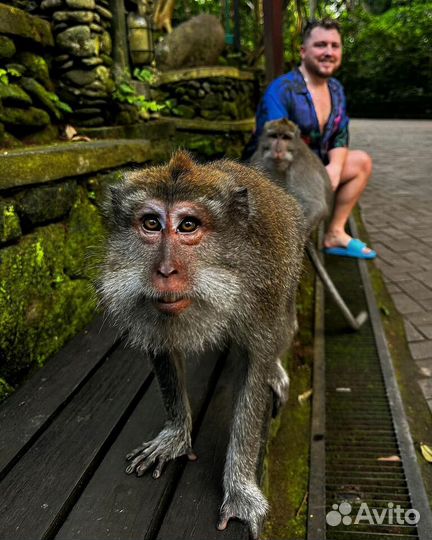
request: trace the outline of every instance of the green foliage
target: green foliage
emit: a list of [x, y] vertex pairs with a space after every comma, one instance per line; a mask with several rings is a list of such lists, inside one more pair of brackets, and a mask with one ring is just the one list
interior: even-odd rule
[[143, 82], [150, 84], [154, 83], [156, 78], [155, 74], [149, 69], [147, 68], [135, 68], [133, 72], [133, 76], [137, 79]]
[[371, 112], [374, 107], [384, 115], [392, 109], [395, 116], [402, 113], [420, 115], [425, 113], [428, 106], [431, 115], [432, 82], [431, 57], [432, 23], [432, 2], [427, 2], [396, 7], [376, 17], [358, 7], [354, 13], [346, 14], [341, 18], [344, 36], [344, 59], [340, 77], [345, 86], [349, 103], [349, 109], [357, 113], [368, 112], [364, 107], [367, 103]]
[[140, 115], [143, 119], [148, 119], [151, 113], [157, 113], [165, 108], [166, 104], [159, 104], [153, 100], [148, 100], [142, 95], [137, 94], [135, 89], [131, 86], [129, 82], [125, 79], [117, 85], [112, 95], [114, 99], [120, 103], [126, 103], [136, 107], [139, 109]]
[[49, 98], [54, 104], [58, 109], [64, 112], [71, 113], [73, 112], [72, 108], [66, 103], [60, 100], [60, 99], [55, 93], [51, 92], [47, 92], [47, 95]]

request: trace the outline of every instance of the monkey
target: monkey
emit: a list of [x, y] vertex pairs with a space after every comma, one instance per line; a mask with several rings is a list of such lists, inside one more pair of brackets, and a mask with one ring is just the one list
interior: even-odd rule
[[362, 311], [358, 316], [354, 317], [337, 290], [319, 258], [312, 242], [307, 241], [311, 234], [317, 227], [329, 214], [333, 204], [333, 192], [328, 174], [324, 165], [301, 138], [298, 126], [290, 120], [285, 118], [267, 122], [259, 139], [257, 149], [251, 158], [251, 164], [264, 170], [269, 176], [270, 180], [284, 189], [296, 198], [302, 207], [306, 223], [306, 231], [305, 244], [307, 252], [321, 279], [353, 330], [358, 330], [367, 318], [366, 312]]
[[185, 385], [185, 367], [188, 356], [212, 346], [230, 343], [237, 347], [246, 366], [244, 377], [239, 382], [223, 476], [223, 496], [217, 528], [223, 531], [231, 518], [239, 518], [247, 523], [253, 537], [256, 539], [269, 506], [258, 485], [256, 477], [262, 428], [271, 389], [282, 403], [286, 402], [289, 378], [279, 359], [292, 340], [292, 322], [295, 293], [301, 270], [305, 224], [301, 210], [296, 200], [277, 186], [271, 184], [259, 171], [233, 161], [223, 160], [198, 165], [187, 152], [177, 151], [168, 164], [126, 172], [122, 181], [110, 187], [103, 208], [109, 231], [105, 258], [102, 264], [98, 292], [107, 311], [132, 344], [149, 355], [161, 391], [166, 414], [166, 422], [161, 432], [153, 439], [132, 450], [126, 457], [129, 463], [125, 472], [139, 476], [152, 467], [154, 479], [159, 477], [166, 462], [183, 455], [196, 459], [191, 442], [191, 413]]
[[286, 118], [267, 122], [258, 143], [258, 148], [251, 158], [251, 163], [256, 166], [261, 166], [270, 176], [272, 180], [294, 196], [299, 202], [304, 212], [307, 225], [307, 233], [308, 237], [321, 221], [327, 217], [332, 205], [333, 193], [327, 172], [323, 164], [300, 137], [300, 131], [297, 125]]

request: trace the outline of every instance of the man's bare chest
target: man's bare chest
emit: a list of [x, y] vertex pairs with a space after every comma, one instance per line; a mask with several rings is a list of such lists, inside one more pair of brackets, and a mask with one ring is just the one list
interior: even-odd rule
[[322, 133], [326, 125], [331, 112], [331, 96], [327, 85], [325, 88], [315, 89], [309, 89], [318, 120], [320, 131]]

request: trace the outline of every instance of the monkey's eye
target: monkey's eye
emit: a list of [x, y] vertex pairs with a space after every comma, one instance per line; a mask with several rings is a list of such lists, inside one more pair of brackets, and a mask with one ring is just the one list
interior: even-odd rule
[[183, 233], [189, 233], [193, 232], [197, 229], [200, 224], [199, 220], [193, 217], [189, 216], [182, 220], [178, 227], [178, 232]]
[[274, 132], [270, 132], [269, 134], [268, 132], [268, 137], [273, 139], [277, 139], [278, 138], [278, 134]]
[[143, 217], [142, 222], [142, 227], [146, 230], [152, 232], [159, 231], [162, 229], [162, 225], [158, 219], [155, 215], [147, 215]]
[[293, 138], [292, 136], [287, 134], [283, 134], [282, 137], [283, 140], [292, 140]]

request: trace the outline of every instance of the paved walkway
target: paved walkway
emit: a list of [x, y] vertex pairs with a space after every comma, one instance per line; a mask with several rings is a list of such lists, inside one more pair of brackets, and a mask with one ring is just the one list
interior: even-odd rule
[[351, 126], [351, 147], [365, 149], [373, 157], [374, 169], [372, 180], [361, 200], [362, 215], [372, 242], [372, 246], [379, 253], [376, 263], [383, 273], [386, 284], [397, 308], [403, 316], [410, 350], [418, 368], [417, 379], [432, 412], [432, 151], [432, 121], [366, 120], [353, 120]]

